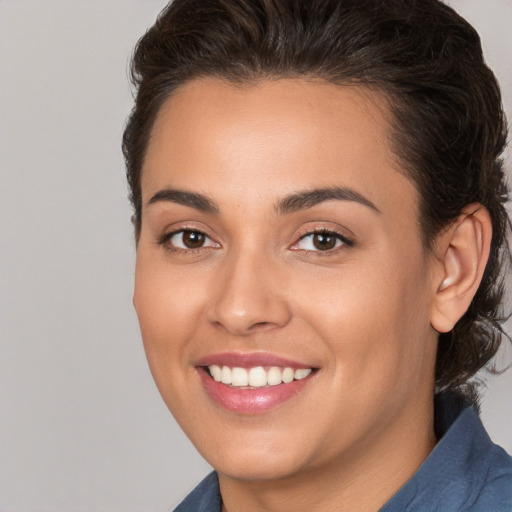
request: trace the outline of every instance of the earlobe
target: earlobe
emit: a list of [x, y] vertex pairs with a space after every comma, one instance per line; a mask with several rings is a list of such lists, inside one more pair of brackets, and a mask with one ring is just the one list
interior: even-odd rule
[[437, 275], [437, 280], [434, 284], [436, 290], [431, 315], [431, 326], [439, 332], [446, 332], [450, 331], [467, 310], [479, 286], [488, 260], [492, 233], [492, 226], [489, 214], [485, 207], [479, 204], [473, 204], [467, 206], [452, 226], [446, 231], [441, 234], [436, 242], [437, 263], [441, 267]]

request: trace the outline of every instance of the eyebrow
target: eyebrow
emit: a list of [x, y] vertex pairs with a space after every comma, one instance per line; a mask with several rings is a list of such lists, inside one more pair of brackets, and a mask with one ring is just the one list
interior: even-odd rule
[[303, 191], [289, 195], [280, 200], [276, 207], [277, 212], [283, 214], [289, 214], [301, 210], [311, 208], [326, 201], [332, 200], [349, 201], [358, 203], [368, 207], [378, 213], [381, 211], [369, 200], [357, 192], [349, 188], [341, 187], [329, 187]]
[[[380, 214], [380, 211], [372, 202], [357, 192], [351, 189], [343, 187], [329, 187], [302, 191], [286, 196], [279, 201], [276, 206], [276, 212], [280, 214], [288, 214], [313, 207], [319, 204], [330, 200], [349, 201], [361, 204]], [[163, 201], [171, 202], [193, 208], [206, 213], [214, 214], [218, 214], [220, 210], [217, 204], [211, 199], [205, 195], [198, 193], [174, 189], [162, 189], [153, 195], [148, 202], [147, 206]]]
[[205, 195], [181, 190], [171, 189], [163, 189], [154, 194], [148, 202], [147, 206], [163, 201], [171, 202], [182, 205], [187, 206], [206, 213], [215, 214], [219, 214], [219, 208], [216, 203]]

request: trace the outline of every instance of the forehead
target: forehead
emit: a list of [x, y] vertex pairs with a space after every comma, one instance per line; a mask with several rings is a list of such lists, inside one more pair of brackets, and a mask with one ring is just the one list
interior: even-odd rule
[[404, 175], [392, 150], [388, 106], [385, 96], [367, 88], [350, 85], [343, 86], [317, 81], [283, 79], [248, 85], [236, 85], [218, 80], [207, 79], [192, 81], [179, 88], [164, 104], [155, 122], [146, 157], [142, 178], [143, 202], [162, 187], [201, 190], [228, 199], [242, 195], [248, 203], [251, 196], [280, 196], [302, 189], [344, 185], [363, 193], [373, 202], [394, 187], [408, 188], [409, 195], [415, 195], [414, 186]]

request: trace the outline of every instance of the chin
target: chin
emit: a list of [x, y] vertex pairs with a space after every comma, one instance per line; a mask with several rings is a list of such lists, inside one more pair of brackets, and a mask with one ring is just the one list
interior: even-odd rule
[[286, 460], [278, 454], [271, 459], [254, 456], [252, 457], [237, 457], [222, 460], [217, 464], [212, 464], [216, 471], [232, 479], [242, 481], [267, 481], [284, 479], [297, 473], [303, 465], [295, 461]]
[[220, 473], [233, 479], [245, 481], [261, 481], [276, 480], [286, 478], [298, 472], [309, 463], [307, 452], [304, 448], [304, 443], [287, 436], [278, 435], [268, 436], [260, 436], [258, 432], [252, 432], [237, 441], [236, 436], [231, 436], [231, 440], [227, 439], [223, 442], [217, 437], [218, 442], [214, 448], [209, 444], [201, 446], [198, 442], [196, 447], [203, 457]]

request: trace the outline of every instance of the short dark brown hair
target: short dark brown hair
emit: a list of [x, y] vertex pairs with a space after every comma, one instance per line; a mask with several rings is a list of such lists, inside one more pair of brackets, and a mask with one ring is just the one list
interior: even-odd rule
[[506, 144], [507, 133], [499, 87], [493, 74], [485, 64], [479, 37], [474, 28], [449, 7], [439, 0], [175, 0], [162, 11], [156, 22], [137, 44], [132, 61], [132, 79], [137, 91], [136, 102], [125, 128], [123, 144], [137, 240], [141, 223], [141, 172], [153, 124], [162, 104], [181, 85], [196, 78], [213, 77], [241, 84], [290, 77], [306, 77], [324, 80], [341, 85], [359, 84], [382, 91], [389, 100], [393, 116], [392, 125], [394, 151], [403, 165], [404, 171], [415, 183], [421, 197], [420, 218], [425, 244], [428, 249], [439, 232], [457, 218], [466, 205], [477, 202], [489, 210], [493, 228], [490, 257], [480, 286], [468, 310], [450, 333], [440, 334], [436, 371], [437, 389], [461, 389], [468, 393], [468, 380], [492, 359], [506, 335], [502, 328], [502, 306], [505, 270], [511, 260], [505, 234], [511, 225], [505, 207], [508, 196], [501, 156]]

